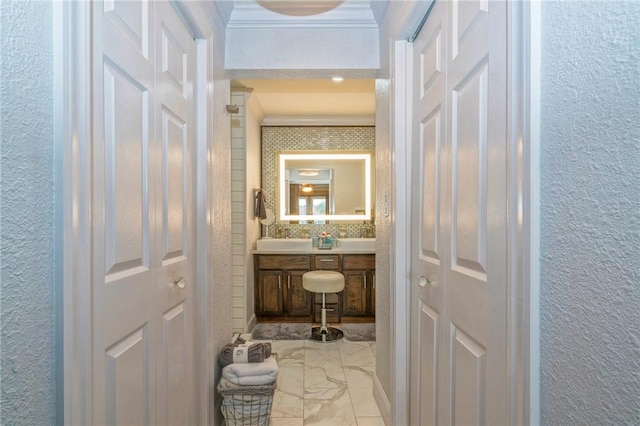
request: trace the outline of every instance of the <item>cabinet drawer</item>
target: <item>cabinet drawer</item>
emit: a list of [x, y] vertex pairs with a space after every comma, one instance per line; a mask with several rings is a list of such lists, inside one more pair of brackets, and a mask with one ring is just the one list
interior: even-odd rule
[[309, 270], [311, 267], [311, 258], [307, 255], [258, 255], [258, 268], [261, 269], [297, 270]]
[[371, 270], [375, 269], [375, 255], [343, 255], [343, 270]]
[[314, 269], [319, 270], [317, 269], [324, 270], [339, 270], [340, 266], [339, 255], [314, 255]]

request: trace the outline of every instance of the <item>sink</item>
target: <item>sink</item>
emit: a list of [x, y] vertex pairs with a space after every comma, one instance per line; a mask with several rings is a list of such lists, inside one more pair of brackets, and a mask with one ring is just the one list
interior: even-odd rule
[[261, 239], [257, 240], [256, 245], [257, 250], [266, 251], [289, 251], [310, 250], [312, 247], [311, 239], [292, 238], [288, 239], [279, 239], [269, 238], [267, 239]]
[[358, 250], [369, 251], [374, 251], [376, 239], [374, 238], [344, 238], [340, 240], [340, 248], [344, 251], [354, 251]]

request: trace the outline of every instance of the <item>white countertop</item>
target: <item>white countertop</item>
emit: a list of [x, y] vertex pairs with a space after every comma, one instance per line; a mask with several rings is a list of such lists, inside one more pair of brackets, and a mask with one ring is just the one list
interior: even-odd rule
[[334, 247], [330, 249], [320, 249], [312, 247], [312, 239], [300, 239], [296, 238], [288, 239], [282, 239], [264, 238], [256, 241], [256, 247], [253, 251], [254, 254], [314, 254], [318, 255], [325, 254], [375, 254], [375, 239], [346, 238], [338, 240], [338, 247]]
[[309, 248], [311, 249], [280, 250], [253, 250], [252, 253], [257, 254], [283, 254], [287, 255], [306, 254], [322, 255], [337, 254], [375, 254], [375, 250], [355, 249], [348, 249], [334, 248], [329, 250], [325, 249]]

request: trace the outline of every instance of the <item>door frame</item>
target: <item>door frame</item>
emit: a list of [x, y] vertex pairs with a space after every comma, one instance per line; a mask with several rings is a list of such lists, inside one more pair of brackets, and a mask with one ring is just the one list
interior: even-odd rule
[[[508, 278], [507, 310], [508, 414], [509, 424], [539, 424], [539, 268], [539, 138], [540, 42], [540, 6], [538, 2], [512, 2], [507, 4], [507, 113], [508, 225], [507, 270]], [[391, 240], [393, 245], [392, 278], [396, 283], [391, 294], [392, 322], [392, 360], [391, 419], [386, 419], [388, 424], [408, 424], [411, 375], [408, 368], [410, 364], [410, 288], [411, 284], [410, 249], [412, 199], [407, 194], [412, 194], [411, 169], [412, 127], [411, 118], [412, 104], [412, 44], [405, 40], [397, 40], [391, 51], [391, 70], [394, 83], [393, 92], [392, 162], [393, 214]]]
[[[91, 132], [92, 128], [91, 89], [91, 2], [56, 2], [53, 6], [54, 128], [55, 154], [56, 270], [55, 296], [56, 306], [56, 424], [90, 424], [92, 413], [91, 389], [92, 315], [91, 270]], [[210, 294], [209, 285], [211, 253], [208, 247], [211, 240], [211, 189], [207, 178], [212, 175], [212, 164], [208, 160], [213, 150], [213, 123], [207, 112], [212, 110], [214, 101], [212, 68], [214, 35], [211, 27], [197, 5], [191, 2], [172, 2], [174, 8], [194, 37], [196, 50], [195, 130], [197, 157], [196, 184], [196, 267], [195, 300], [199, 301], [196, 306], [195, 346], [197, 350], [195, 370], [208, 372], [196, 376], [198, 390], [197, 413], [198, 424], [208, 424], [210, 417], [209, 373], [215, 354], [208, 343]]]

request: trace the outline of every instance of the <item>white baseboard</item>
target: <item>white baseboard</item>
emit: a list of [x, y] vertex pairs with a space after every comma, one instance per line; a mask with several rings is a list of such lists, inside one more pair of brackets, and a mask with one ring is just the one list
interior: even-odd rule
[[379, 380], [378, 379], [377, 375], [373, 375], [373, 395], [376, 402], [386, 425], [392, 425], [391, 405], [389, 400]]

